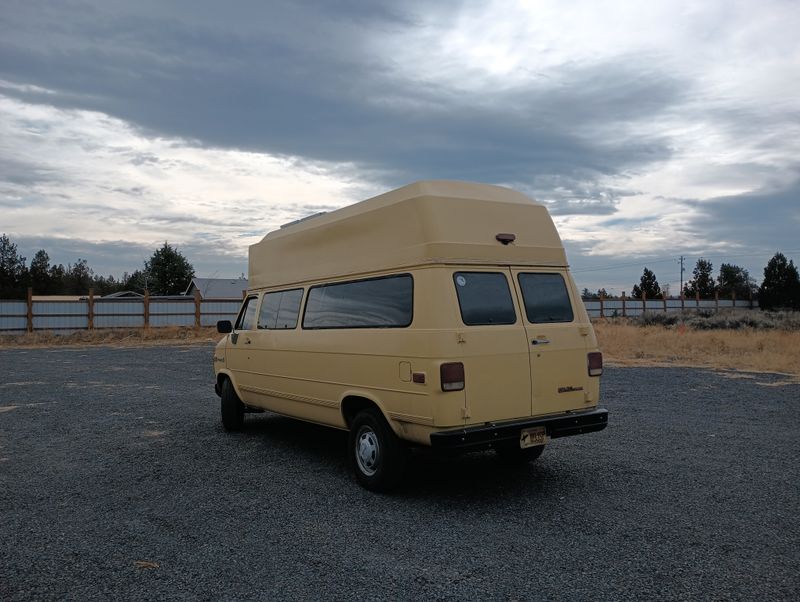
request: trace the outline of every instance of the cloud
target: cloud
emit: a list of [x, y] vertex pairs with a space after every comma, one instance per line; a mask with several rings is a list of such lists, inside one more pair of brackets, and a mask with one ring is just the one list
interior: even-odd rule
[[348, 178], [346, 165], [331, 166], [233, 150], [197, 147], [179, 139], [146, 137], [126, 123], [100, 113], [28, 104], [0, 95], [0, 205], [4, 210], [0, 229], [16, 239], [51, 240], [54, 246], [46, 249], [58, 263], [75, 261], [74, 255], [59, 255], [58, 248], [71, 253], [77, 249], [67, 239], [92, 242], [89, 248], [98, 262], [91, 265], [100, 272], [136, 269], [114, 256], [102, 258], [98, 252], [103, 249], [130, 257], [129, 248], [153, 248], [165, 240], [194, 249], [214, 267], [220, 263], [212, 258], [216, 252], [238, 272], [248, 246], [282, 224], [302, 216], [347, 205], [352, 190], [364, 187]]
[[[0, 203], [4, 208], [3, 227], [25, 235], [73, 236], [88, 241], [128, 240], [148, 246], [159, 241], [232, 241], [237, 253], [270, 228], [321, 206], [338, 207], [419, 178], [453, 178], [507, 184], [546, 202], [576, 257], [599, 258], [732, 250], [761, 243], [765, 237], [739, 218], [753, 206], [793, 224], [788, 194], [796, 188], [800, 151], [800, 53], [796, 33], [800, 28], [800, 14], [789, 2], [650, 2], [632, 8], [628, 2], [555, 1], [419, 2], [240, 2], [235, 8], [208, 1], [180, 3], [79, 0], [64, 4], [30, 0], [4, 12], [0, 35]], [[787, 227], [774, 227], [773, 244], [786, 247], [794, 239]]]
[[[749, 251], [773, 252], [783, 250], [800, 251], [800, 179], [785, 189], [755, 191], [751, 193], [736, 196], [722, 197], [695, 204], [698, 210], [698, 215], [693, 221], [692, 225], [699, 235], [711, 240], [728, 241], [731, 248]], [[789, 247], [780, 248], [788, 243]]]

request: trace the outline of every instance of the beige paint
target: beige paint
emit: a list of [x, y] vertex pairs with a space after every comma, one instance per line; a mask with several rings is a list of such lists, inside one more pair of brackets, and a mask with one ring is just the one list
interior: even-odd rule
[[[567, 266], [564, 248], [545, 207], [510, 189], [480, 184], [436, 181], [416, 183], [334, 212], [312, 218], [271, 233], [250, 248], [250, 293], [260, 300], [262, 293], [300, 287], [305, 289], [298, 326], [293, 330], [240, 331], [225, 337], [216, 348], [215, 372], [229, 376], [245, 404], [333, 427], [347, 428], [341, 413], [341, 402], [349, 396], [365, 398], [379, 407], [397, 434], [415, 443], [430, 444], [429, 434], [438, 429], [593, 408], [599, 398], [599, 379], [587, 376], [586, 353], [598, 349], [594, 333]], [[400, 273], [412, 274], [414, 285], [414, 317], [408, 328], [304, 330], [301, 325], [308, 287], [318, 284]], [[462, 323], [453, 278], [456, 271], [487, 271], [505, 274], [514, 300], [517, 323], [512, 325], [467, 326]], [[527, 324], [517, 280], [519, 272], [556, 272], [565, 276], [573, 306], [574, 321], [566, 324]], [[439, 379], [440, 364], [453, 361], [464, 362], [467, 383], [464, 391], [442, 392]], [[499, 233], [515, 233], [516, 242], [505, 246], [494, 238]], [[529, 342], [538, 337], [548, 338], [550, 344], [534, 347]], [[410, 374], [424, 372], [426, 383], [413, 383]]]

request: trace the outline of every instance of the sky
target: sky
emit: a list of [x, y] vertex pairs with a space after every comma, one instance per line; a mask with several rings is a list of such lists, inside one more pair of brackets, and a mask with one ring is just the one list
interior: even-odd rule
[[234, 277], [246, 272], [247, 247], [284, 223], [316, 212], [333, 210], [419, 179], [459, 179], [505, 185], [522, 191], [548, 206], [563, 239], [578, 287], [628, 292], [647, 266], [676, 294], [679, 288], [679, 256], [686, 256], [687, 279], [698, 257], [740, 265], [760, 282], [765, 264], [777, 250], [800, 261], [800, 5], [794, 0], [628, 2], [533, 0], [427, 2], [332, 0], [192, 2], [77, 0], [54, 2], [0, 0], [0, 228], [29, 260], [43, 247], [56, 264], [85, 259], [98, 275], [132, 273], [165, 241], [179, 248], [202, 277]]

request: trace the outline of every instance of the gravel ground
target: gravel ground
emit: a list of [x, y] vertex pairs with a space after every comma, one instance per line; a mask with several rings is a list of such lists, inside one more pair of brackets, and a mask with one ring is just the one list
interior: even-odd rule
[[211, 384], [211, 346], [1, 350], [0, 361], [0, 599], [442, 599], [570, 599], [800, 599], [800, 446], [796, 427], [800, 388], [775, 376], [722, 374], [704, 370], [656, 368], [608, 368], [604, 377], [603, 403], [611, 412], [610, 425], [604, 432], [554, 441], [537, 463], [520, 470], [502, 469], [490, 452], [445, 459], [417, 453], [407, 487], [393, 496], [376, 495], [358, 488], [346, 467], [344, 433], [267, 414], [251, 416], [244, 434], [223, 433]]

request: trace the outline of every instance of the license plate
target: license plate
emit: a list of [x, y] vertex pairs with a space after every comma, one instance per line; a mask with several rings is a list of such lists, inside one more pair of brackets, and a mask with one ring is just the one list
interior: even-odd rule
[[520, 437], [520, 447], [525, 448], [542, 445], [544, 445], [548, 440], [546, 432], [546, 428], [542, 426], [543, 427], [534, 427], [522, 430]]

